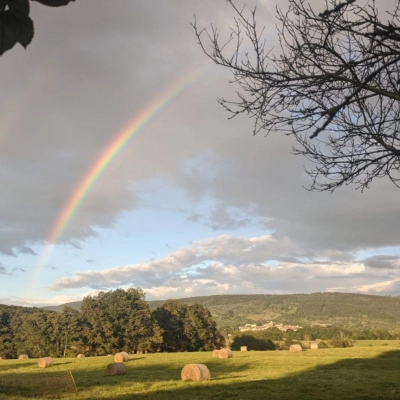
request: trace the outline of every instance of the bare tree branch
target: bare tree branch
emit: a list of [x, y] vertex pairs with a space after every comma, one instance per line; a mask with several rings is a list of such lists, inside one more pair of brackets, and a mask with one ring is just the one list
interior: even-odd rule
[[[387, 177], [395, 184], [399, 183], [400, 153], [400, 22], [399, 1], [393, 12], [387, 12], [387, 23], [378, 18], [378, 10], [373, 0], [366, 4], [358, 5], [355, 0], [340, 1], [330, 0], [324, 10], [315, 10], [304, 0], [289, 0], [288, 10], [277, 9], [279, 49], [267, 49], [263, 29], [258, 29], [256, 11], [237, 7], [232, 0], [227, 0], [236, 14], [229, 38], [222, 42], [216, 28], [199, 28], [195, 20], [193, 25], [198, 41], [204, 53], [217, 64], [231, 70], [233, 75], [231, 82], [239, 86], [236, 100], [217, 99], [233, 117], [243, 113], [254, 119], [254, 135], [262, 130], [267, 133], [280, 132], [294, 137], [297, 143], [293, 150], [295, 154], [303, 155], [314, 163], [314, 167], [306, 172], [312, 177], [311, 190], [334, 190], [344, 184], [354, 184], [363, 191], [376, 178]], [[244, 51], [245, 46], [250, 44], [252, 52]]]

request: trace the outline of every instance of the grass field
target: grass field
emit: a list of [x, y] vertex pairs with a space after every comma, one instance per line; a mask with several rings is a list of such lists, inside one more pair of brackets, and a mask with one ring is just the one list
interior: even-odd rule
[[[86, 399], [189, 400], [220, 399], [250, 400], [257, 399], [280, 400], [375, 399], [400, 400], [400, 345], [398, 341], [359, 341], [353, 348], [308, 350], [298, 353], [286, 351], [252, 352], [235, 352], [232, 359], [213, 359], [210, 352], [188, 353], [163, 353], [143, 355], [132, 355], [126, 364], [128, 371], [127, 375], [115, 376], [105, 376], [105, 367], [113, 361], [113, 357], [97, 357], [54, 359], [54, 367], [39, 370], [37, 359], [0, 361], [0, 399], [15, 400], [38, 399]], [[207, 365], [211, 375], [211, 382], [183, 382], [180, 378], [180, 370], [188, 363], [198, 363]], [[71, 370], [78, 390], [77, 394], [62, 385], [59, 376], [67, 370]]]

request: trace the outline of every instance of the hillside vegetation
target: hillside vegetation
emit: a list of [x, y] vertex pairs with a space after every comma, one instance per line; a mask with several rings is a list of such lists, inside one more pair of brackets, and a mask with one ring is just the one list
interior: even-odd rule
[[[311, 294], [273, 295], [223, 295], [183, 298], [178, 301], [187, 304], [200, 304], [209, 310], [220, 329], [238, 330], [239, 325], [250, 323], [259, 325], [271, 321], [291, 325], [334, 325], [353, 330], [372, 329], [386, 329], [390, 331], [400, 332], [400, 297], [377, 296], [346, 293], [315, 293]], [[162, 305], [165, 301], [148, 301], [150, 308], [155, 309]], [[65, 305], [54, 307], [45, 307], [49, 310], [61, 311]], [[81, 302], [65, 304], [73, 308], [79, 309]]]

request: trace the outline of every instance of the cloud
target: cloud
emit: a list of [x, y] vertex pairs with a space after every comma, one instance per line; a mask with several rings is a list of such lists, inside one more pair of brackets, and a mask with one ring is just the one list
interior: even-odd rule
[[27, 270], [23, 268], [17, 267], [16, 267], [11, 270], [14, 272], [26, 272]]
[[99, 293], [96, 291], [87, 291], [89, 292], [81, 293], [78, 295], [66, 295], [54, 296], [50, 298], [35, 296], [36, 297], [28, 296], [18, 296], [0, 297], [0, 304], [10, 304], [19, 306], [30, 307], [34, 307], [57, 306], [63, 304], [77, 301], [81, 301], [85, 297], [90, 295], [93, 296]]
[[[250, 238], [222, 235], [216, 237], [194, 242], [189, 246], [180, 248], [159, 259], [119, 267], [75, 273], [70, 277], [65, 277], [53, 283], [49, 289], [56, 291], [66, 289], [87, 287], [100, 290], [131, 286], [140, 287], [152, 297], [176, 297], [228, 293], [282, 293], [326, 291], [341, 290], [341, 291], [376, 292], [380, 287], [378, 283], [375, 287], [371, 282], [385, 281], [385, 274], [368, 274], [368, 266], [354, 258], [350, 260], [349, 254], [343, 256], [349, 261], [337, 262], [335, 258], [331, 259], [322, 253], [316, 258], [309, 258], [290, 240], [278, 241], [271, 235]], [[380, 292], [385, 294], [385, 290], [393, 290], [393, 286], [381, 284]], [[392, 276], [391, 282], [397, 282]], [[396, 277], [400, 280], [400, 273]], [[290, 256], [295, 253], [297, 257]]]
[[377, 255], [365, 259], [361, 261], [369, 268], [376, 269], [390, 269], [399, 268], [400, 266], [400, 259], [398, 256], [386, 255]]
[[10, 273], [4, 266], [0, 264], [0, 274], [6, 275], [10, 275]]

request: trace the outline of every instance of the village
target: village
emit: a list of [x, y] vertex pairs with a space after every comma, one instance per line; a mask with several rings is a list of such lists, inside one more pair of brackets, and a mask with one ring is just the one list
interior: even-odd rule
[[272, 328], [276, 328], [280, 330], [285, 332], [289, 330], [293, 331], [297, 331], [297, 330], [302, 328], [301, 326], [293, 325], [284, 325], [280, 323], [277, 324], [272, 321], [269, 321], [271, 322], [262, 325], [250, 324], [246, 324], [243, 326], [239, 326], [239, 331], [243, 332], [248, 331], [259, 331], [266, 330]]

